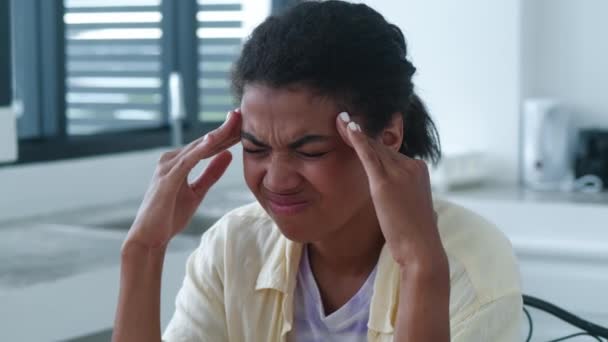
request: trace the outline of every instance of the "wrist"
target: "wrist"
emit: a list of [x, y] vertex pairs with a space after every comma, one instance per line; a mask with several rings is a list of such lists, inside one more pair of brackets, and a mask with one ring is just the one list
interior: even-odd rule
[[404, 258], [397, 262], [399, 266], [402, 280], [405, 278], [415, 278], [424, 281], [441, 281], [447, 278], [449, 282], [449, 265], [447, 256], [442, 248], [431, 252], [421, 253], [413, 253]]
[[425, 266], [432, 266], [433, 264], [447, 259], [443, 246], [438, 233], [437, 235], [419, 239], [415, 241], [407, 240], [392, 243], [387, 241], [390, 250], [394, 259], [400, 267], [413, 267], [418, 265]]
[[123, 244], [121, 248], [121, 257], [122, 261], [148, 260], [152, 260], [157, 259], [164, 260], [166, 252], [167, 245], [161, 245], [157, 247], [151, 247], [133, 240], [127, 239]]
[[450, 327], [450, 316], [449, 312], [450, 300], [450, 277], [447, 257], [443, 252], [443, 257], [439, 255], [432, 257], [422, 258], [405, 266], [400, 266], [399, 303], [395, 328], [395, 341], [449, 341]]

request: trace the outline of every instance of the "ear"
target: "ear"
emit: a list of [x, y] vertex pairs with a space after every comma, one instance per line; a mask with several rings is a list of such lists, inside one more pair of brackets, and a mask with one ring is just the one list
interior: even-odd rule
[[394, 112], [389, 123], [379, 135], [376, 141], [380, 142], [394, 151], [398, 151], [401, 147], [404, 138], [403, 134], [404, 130], [403, 116], [401, 112]]

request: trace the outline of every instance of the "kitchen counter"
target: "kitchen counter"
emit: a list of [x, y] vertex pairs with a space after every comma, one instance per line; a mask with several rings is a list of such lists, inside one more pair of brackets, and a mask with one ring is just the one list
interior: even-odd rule
[[[102, 228], [103, 221], [129, 222], [137, 208], [137, 203], [122, 204], [112, 215], [110, 210], [100, 210], [108, 215], [82, 213], [64, 218], [62, 222], [47, 219], [21, 227], [0, 228], [0, 320], [3, 330], [3, 339], [20, 342], [62, 340], [112, 328], [119, 283], [119, 250], [128, 226], [111, 229]], [[520, 263], [524, 292], [551, 301], [583, 317], [608, 326], [608, 298], [605, 294], [608, 287], [608, 208], [604, 199], [563, 197], [557, 198], [548, 194], [527, 194], [511, 189], [479, 189], [435, 194], [469, 208], [494, 222], [512, 242]], [[183, 279], [186, 259], [200, 239], [195, 235], [183, 235], [173, 241], [167, 255], [163, 276], [161, 321], [163, 326], [167, 324], [173, 312], [174, 299]], [[247, 191], [240, 188], [211, 192], [201, 208], [203, 212], [218, 216], [230, 209], [253, 199]], [[573, 332], [570, 326], [550, 317], [533, 311], [535, 323], [535, 341], [543, 341]]]
[[[0, 226], [0, 320], [2, 327], [2, 340], [23, 342], [65, 340], [112, 328], [118, 295], [119, 278], [120, 247], [140, 205], [138, 199], [105, 207], [83, 208], [75, 211], [52, 214], [20, 221], [4, 222]], [[218, 218], [231, 209], [254, 200], [253, 196], [239, 184], [224, 184], [211, 189], [192, 221], [186, 232], [173, 239], [168, 248], [163, 271], [161, 322], [163, 326], [167, 324], [174, 310], [174, 299], [184, 277], [186, 259], [199, 243], [201, 234]]]
[[[0, 230], [0, 318], [3, 340], [24, 342], [31, 341], [55, 341], [87, 334], [112, 327], [118, 294], [120, 246], [124, 237], [121, 232], [84, 227], [39, 224], [26, 227], [17, 227]], [[167, 254], [163, 277], [163, 322], [167, 323], [172, 311], [174, 297], [183, 279], [185, 260], [198, 243], [198, 238], [180, 237], [172, 241]]]
[[[520, 265], [524, 293], [535, 296], [553, 303], [583, 318], [604, 326], [608, 326], [608, 223], [608, 193], [597, 194], [539, 193], [513, 188], [481, 188], [435, 194], [475, 211], [497, 225], [511, 241]], [[534, 320], [535, 332], [533, 341], [545, 341], [576, 332], [571, 326], [549, 315], [533, 309], [531, 312]], [[582, 336], [581, 340], [589, 340]]]
[[436, 195], [454, 198], [471, 199], [497, 201], [507, 201], [523, 203], [538, 203], [579, 206], [605, 206], [608, 210], [608, 191], [597, 193], [567, 192], [555, 191], [534, 191], [515, 186], [479, 186], [475, 187], [459, 189], [443, 192], [436, 192]]

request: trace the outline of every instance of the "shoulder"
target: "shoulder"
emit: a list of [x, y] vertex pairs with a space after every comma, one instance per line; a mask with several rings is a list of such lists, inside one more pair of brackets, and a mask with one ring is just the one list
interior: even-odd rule
[[460, 284], [469, 283], [461, 289], [455, 288], [456, 292], [467, 292], [466, 287], [471, 287], [474, 292], [470, 294], [479, 305], [493, 301], [505, 296], [521, 293], [519, 270], [512, 246], [509, 240], [495, 225], [479, 215], [463, 207], [441, 199], [435, 199], [434, 204], [438, 217], [438, 226], [442, 242], [450, 261], [451, 276], [453, 284], [460, 279]]
[[241, 314], [254, 320], [254, 309], [261, 305], [245, 305], [251, 302], [255, 282], [266, 253], [273, 248], [272, 240], [279, 240], [279, 233], [271, 220], [256, 202], [228, 212], [202, 235], [200, 244], [189, 257], [186, 266], [186, 275], [176, 299], [176, 311], [164, 335], [165, 340], [194, 340], [225, 341], [230, 336], [250, 336], [243, 328], [247, 326], [237, 319]]
[[254, 202], [234, 209], [224, 215], [210, 228], [204, 233], [202, 239], [205, 240], [220, 242], [224, 244], [237, 245], [241, 247], [250, 247], [251, 244], [261, 244], [257, 247], [263, 248], [268, 242], [280, 238], [281, 234], [273, 220], [257, 202]]

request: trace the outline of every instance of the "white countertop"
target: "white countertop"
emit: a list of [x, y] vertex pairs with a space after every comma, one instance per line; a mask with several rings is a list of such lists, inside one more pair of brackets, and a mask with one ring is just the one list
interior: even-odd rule
[[[124, 232], [68, 226], [42, 224], [17, 230], [0, 229], [0, 261], [0, 320], [3, 324], [3, 338], [20, 342], [60, 340], [83, 335], [110, 328], [113, 322], [119, 282], [119, 252]], [[474, 210], [496, 224], [512, 242], [520, 262], [524, 292], [553, 302], [599, 324], [608, 325], [608, 298], [605, 294], [608, 287], [608, 205], [602, 200], [575, 199], [571, 197], [541, 197], [510, 190], [484, 189], [435, 194]], [[183, 279], [186, 258], [198, 243], [198, 238], [183, 237], [174, 241], [170, 247], [163, 274], [162, 310], [162, 324], [166, 325], [173, 311], [174, 299]], [[571, 331], [569, 326], [547, 316], [535, 315], [537, 341], [564, 335]], [[12, 279], [8, 275], [19, 275], [17, 268], [30, 271]]]
[[[512, 243], [519, 262], [522, 279], [523, 292], [553, 303], [583, 318], [604, 326], [608, 326], [608, 236], [608, 193], [590, 195], [559, 193], [540, 193], [510, 188], [483, 188], [448, 192], [434, 195], [440, 196], [471, 209], [493, 222], [502, 230]], [[545, 341], [576, 332], [571, 326], [545, 313], [531, 309], [535, 327], [534, 341]]]
[[[57, 341], [111, 328], [118, 296], [120, 247], [123, 239], [122, 232], [55, 225], [40, 225], [32, 227], [18, 227], [0, 230], [0, 255], [2, 262], [0, 266], [0, 318], [3, 340], [24, 342], [33, 341]], [[162, 323], [167, 324], [173, 309], [174, 299], [183, 279], [186, 259], [199, 242], [198, 238], [179, 237], [173, 240], [167, 254], [163, 275], [162, 306]], [[8, 243], [22, 247], [8, 249]], [[10, 257], [11, 251], [18, 256]]]

